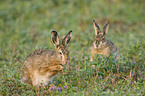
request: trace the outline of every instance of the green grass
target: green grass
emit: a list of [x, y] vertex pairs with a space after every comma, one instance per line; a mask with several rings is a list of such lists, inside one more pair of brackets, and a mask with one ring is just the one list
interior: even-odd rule
[[[92, 96], [101, 95], [115, 95], [119, 96], [126, 95], [137, 95], [141, 96], [145, 95], [145, 38], [145, 13], [144, 9], [145, 3], [143, 0], [48, 0], [30, 0], [0, 0], [0, 94], [4, 96], [7, 95], [20, 95], [24, 96], [29, 95], [45, 95], [49, 94], [52, 96], [59, 95], [57, 96], [62, 96], [66, 95], [71, 96], [79, 96], [88, 95]], [[27, 55], [36, 49], [43, 48], [55, 50], [50, 38], [50, 34], [52, 30], [57, 30], [60, 36], [65, 35], [69, 30], [73, 30], [73, 35], [70, 44], [68, 48], [70, 52], [71, 61], [70, 66], [70, 70], [64, 65], [64, 74], [58, 74], [54, 79], [53, 85], [58, 87], [63, 88], [61, 92], [57, 91], [52, 91], [48, 93], [48, 88], [45, 89], [41, 88], [36, 88], [29, 85], [25, 85], [21, 83], [21, 78], [20, 69]], [[116, 61], [111, 57], [104, 57], [100, 55], [96, 55], [94, 62], [89, 62], [90, 56], [88, 49], [92, 44], [94, 36], [94, 31], [92, 23], [93, 18], [97, 21], [100, 26], [103, 26], [107, 20], [110, 20], [110, 25], [108, 33], [107, 38], [115, 44], [119, 49], [122, 56], [121, 61]], [[68, 89], [64, 89], [63, 86], [68, 86]]]

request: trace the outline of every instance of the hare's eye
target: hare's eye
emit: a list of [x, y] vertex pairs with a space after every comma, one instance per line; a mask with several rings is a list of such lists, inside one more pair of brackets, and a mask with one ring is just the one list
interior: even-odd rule
[[62, 55], [62, 52], [59, 52], [60, 55]]

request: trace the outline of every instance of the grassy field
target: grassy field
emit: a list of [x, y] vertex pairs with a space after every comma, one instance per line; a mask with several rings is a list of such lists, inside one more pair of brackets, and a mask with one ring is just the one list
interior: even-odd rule
[[[65, 96], [65, 95], [72, 96], [78, 96], [115, 95], [120, 96], [124, 95], [131, 96], [137, 95], [141, 96], [145, 95], [145, 0], [29, 0], [0, 0], [0, 95], [6, 96], [12, 95], [14, 96], [19, 95], [23, 96], [30, 95], [38, 95]], [[54, 78], [52, 86], [56, 86], [58, 90], [48, 91], [48, 88], [36, 88], [29, 85], [25, 85], [21, 83], [21, 78], [20, 69], [27, 55], [36, 49], [50, 49], [55, 50], [50, 38], [51, 33], [52, 29], [58, 31], [61, 37], [66, 34], [69, 30], [73, 30], [73, 35], [68, 49], [70, 52], [70, 56], [71, 60], [70, 65], [70, 71], [65, 65], [63, 74], [59, 74]], [[108, 32], [107, 38], [115, 44], [119, 49], [122, 56], [119, 61], [115, 61], [111, 56], [106, 58], [101, 55], [96, 55], [96, 56], [93, 62], [89, 62], [90, 56], [88, 49], [92, 45], [95, 35], [92, 23], [94, 18], [100, 26], [103, 27], [107, 20], [110, 20], [110, 26]], [[64, 87], [67, 86], [68, 88]]]

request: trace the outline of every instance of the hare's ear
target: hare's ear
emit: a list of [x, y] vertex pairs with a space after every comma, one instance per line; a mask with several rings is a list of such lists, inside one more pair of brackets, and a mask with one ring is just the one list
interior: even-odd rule
[[67, 45], [69, 42], [71, 38], [72, 34], [72, 30], [70, 30], [67, 35], [66, 35], [62, 41], [62, 45], [64, 46], [68, 46]]
[[51, 39], [54, 45], [57, 46], [60, 44], [59, 41], [58, 33], [56, 31], [52, 31], [51, 34]]
[[95, 30], [95, 34], [98, 35], [100, 33], [100, 29], [96, 22], [95, 21], [94, 19], [93, 21], [94, 28]]
[[106, 21], [108, 22], [104, 25], [103, 30], [103, 34], [106, 35], [108, 31], [109, 25], [109, 21]]

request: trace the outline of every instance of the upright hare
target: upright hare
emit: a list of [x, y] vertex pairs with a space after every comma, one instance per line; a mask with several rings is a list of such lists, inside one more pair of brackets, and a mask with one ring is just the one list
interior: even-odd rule
[[63, 66], [61, 65], [67, 64], [69, 61], [69, 51], [67, 50], [67, 46], [70, 40], [72, 35], [72, 31], [69, 31], [68, 33], [63, 39], [61, 43], [59, 41], [59, 37], [57, 32], [56, 31], [52, 31], [51, 34], [51, 39], [54, 45], [56, 50], [54, 51], [46, 49], [39, 49], [33, 52], [29, 55], [27, 57], [25, 61], [24, 62], [23, 66], [21, 68], [21, 75], [22, 83], [25, 83], [30, 84], [34, 86], [38, 85], [40, 86], [41, 84], [46, 85], [50, 82], [51, 83], [53, 79], [54, 76], [59, 73], [62, 72], [63, 68]]
[[109, 21], [107, 21], [107, 22], [104, 26], [102, 32], [99, 27], [95, 21], [94, 19], [93, 21], [94, 28], [95, 30], [95, 36], [96, 34], [95, 39], [93, 43], [93, 44], [90, 49], [91, 53], [91, 56], [90, 61], [93, 61], [94, 56], [96, 53], [99, 54], [103, 54], [104, 56], [108, 56], [113, 53], [117, 54], [116, 55], [116, 59], [119, 59], [120, 56], [118, 48], [110, 41], [106, 39], [106, 37], [109, 25]]

